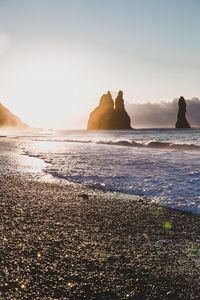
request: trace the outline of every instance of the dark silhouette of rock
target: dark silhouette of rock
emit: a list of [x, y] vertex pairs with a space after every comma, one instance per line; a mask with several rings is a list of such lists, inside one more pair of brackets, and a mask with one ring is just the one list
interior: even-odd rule
[[123, 96], [123, 92], [121, 91], [119, 91], [118, 95], [115, 101], [115, 129], [131, 129], [131, 121], [129, 116], [125, 109], [124, 104]]
[[0, 103], [0, 127], [20, 129], [30, 129], [30, 127], [22, 122], [18, 117], [14, 115], [4, 106]]
[[181, 96], [178, 103], [179, 108], [178, 112], [177, 121], [175, 126], [177, 127], [175, 128], [190, 128], [190, 126], [185, 116], [186, 114], [186, 102], [184, 98], [184, 97]]
[[101, 97], [98, 107], [96, 107], [94, 111], [91, 112], [88, 122], [87, 129], [90, 130], [104, 130], [125, 129], [131, 129], [130, 123], [130, 119], [126, 111], [124, 106], [123, 93], [122, 91], [119, 91], [118, 95], [115, 101], [115, 109], [114, 106], [114, 102], [112, 98], [111, 93], [109, 92]]
[[103, 95], [100, 100], [99, 104], [90, 115], [88, 123], [87, 129], [92, 130], [102, 130], [110, 128], [113, 128], [114, 124], [113, 126], [114, 118], [113, 120], [114, 108], [114, 102], [113, 100], [110, 92], [106, 93], [108, 94], [103, 94]]

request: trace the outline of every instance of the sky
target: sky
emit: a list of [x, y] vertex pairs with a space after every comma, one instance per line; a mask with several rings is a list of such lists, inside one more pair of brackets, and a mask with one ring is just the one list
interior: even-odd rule
[[124, 90], [124, 98], [128, 103], [139, 104], [150, 102], [170, 101], [182, 95], [187, 98], [200, 97], [199, 81], [200, 75], [200, 0], [70, 0], [0, 0], [0, 101], [25, 122], [35, 127], [50, 128], [85, 128], [89, 112], [96, 106], [101, 95], [109, 90], [115, 95], [118, 90]]

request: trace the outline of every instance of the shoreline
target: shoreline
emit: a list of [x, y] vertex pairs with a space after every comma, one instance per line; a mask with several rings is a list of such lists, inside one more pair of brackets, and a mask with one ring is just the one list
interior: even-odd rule
[[16, 157], [9, 154], [15, 151], [12, 143], [8, 147], [9, 155], [0, 154], [1, 173], [0, 178], [0, 213], [1, 217], [0, 254], [1, 259], [0, 264], [1, 275], [0, 280], [0, 299], [89, 299], [198, 299], [200, 292], [199, 278], [200, 274], [200, 219], [198, 215], [168, 208], [147, 202], [144, 198], [130, 196], [126, 197], [120, 193], [106, 192], [89, 188], [76, 184], [64, 184], [60, 182], [38, 182], [33, 174], [14, 172], [13, 167], [16, 163]]

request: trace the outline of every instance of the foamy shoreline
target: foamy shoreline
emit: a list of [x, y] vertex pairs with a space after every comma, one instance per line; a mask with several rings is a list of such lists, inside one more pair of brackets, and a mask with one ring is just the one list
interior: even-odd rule
[[39, 182], [35, 174], [19, 172], [14, 167], [17, 163], [18, 154], [15, 154], [15, 145], [13, 141], [4, 142], [3, 149], [1, 140], [0, 164], [1, 168], [0, 184], [1, 238], [0, 244], [2, 276], [0, 288], [0, 299], [129, 299], [198, 299], [200, 291], [200, 243], [199, 236], [200, 220], [199, 216], [172, 210], [149, 203], [143, 199], [126, 197], [122, 194], [108, 193], [86, 188], [80, 185], [76, 185], [51, 182]]
[[[199, 134], [199, 130], [194, 130], [191, 136], [188, 131], [164, 130], [140, 130], [131, 132], [129, 131], [93, 132], [79, 131], [70, 131], [58, 132], [54, 131], [50, 133], [26, 135], [16, 134], [7, 139], [9, 140], [16, 141], [19, 151], [25, 155], [18, 156], [19, 162], [19, 167], [23, 173], [27, 168], [27, 173], [38, 175], [37, 178], [41, 178], [45, 174], [50, 174], [55, 178], [62, 178], [66, 181], [79, 183], [84, 185], [102, 189], [109, 191], [116, 191], [133, 195], [142, 195], [158, 204], [180, 210], [189, 211], [196, 214], [200, 214], [200, 186], [199, 182], [200, 178], [200, 167], [199, 152], [195, 150], [200, 145]], [[146, 145], [145, 148], [128, 146], [136, 143]], [[176, 145], [176, 149], [170, 146], [168, 150], [163, 145]], [[155, 149], [147, 145], [156, 145]], [[51, 175], [45, 178], [50, 179]]]

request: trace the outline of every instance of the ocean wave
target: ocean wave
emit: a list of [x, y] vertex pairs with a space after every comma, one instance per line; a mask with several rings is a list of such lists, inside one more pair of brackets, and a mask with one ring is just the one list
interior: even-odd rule
[[184, 144], [174, 143], [164, 142], [154, 141], [150, 141], [146, 143], [145, 146], [151, 148], [159, 148], [181, 150], [200, 150], [200, 146], [194, 144], [190, 144], [182, 143]]
[[90, 140], [86, 141], [88, 140], [78, 140], [66, 139], [68, 140], [64, 140], [64, 142], [75, 143], [92, 143], [92, 141]]
[[[42, 165], [43, 170], [40, 176], [48, 175], [68, 181], [88, 186], [110, 191], [115, 191], [133, 195], [141, 195], [153, 201], [163, 205], [200, 214], [200, 170], [199, 151], [200, 147], [198, 138], [192, 136], [188, 139], [182, 135], [178, 135], [170, 137], [160, 136], [148, 136], [145, 140], [144, 136], [138, 138], [131, 135], [115, 137], [115, 135], [109, 136], [87, 136], [62, 137], [53, 137], [48, 140], [43, 139], [36, 142], [30, 138], [29, 142], [23, 141], [18, 144], [22, 154], [41, 159], [46, 163]], [[30, 166], [33, 166], [33, 170], [37, 169], [37, 161], [31, 159]], [[24, 163], [26, 167], [29, 163], [25, 157]], [[52, 142], [58, 142], [55, 146]]]
[[75, 140], [67, 139], [69, 140], [64, 140], [65, 142], [72, 143], [93, 143], [103, 145], [123, 146], [128, 147], [137, 147], [148, 148], [163, 149], [182, 150], [188, 150], [186, 151], [194, 150], [199, 151], [200, 149], [200, 145], [181, 143], [173, 143], [169, 142], [153, 141], [152, 140], [145, 142], [140, 142], [132, 140], [133, 141], [128, 140], [108, 141], [102, 141], [102, 140], [94, 142], [90, 140], [86, 141], [87, 140]]

